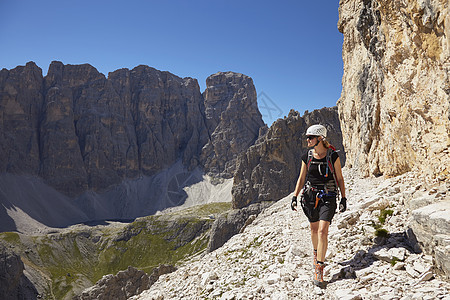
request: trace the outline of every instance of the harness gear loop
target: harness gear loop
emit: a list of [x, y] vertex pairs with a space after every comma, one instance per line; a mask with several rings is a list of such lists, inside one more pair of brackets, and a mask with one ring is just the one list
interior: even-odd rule
[[[329, 176], [329, 172], [328, 171], [330, 170], [333, 176], [334, 182], [334, 190], [336, 191], [336, 195], [339, 196], [339, 186], [337, 178], [335, 173], [334, 168], [331, 157], [334, 151], [335, 152], [339, 152], [334, 147], [330, 145], [331, 146], [327, 149], [326, 160], [326, 172], [324, 177], [328, 177]], [[318, 167], [319, 174], [323, 176], [320, 166], [321, 165], [325, 163], [321, 162], [313, 162], [313, 149], [308, 150], [307, 170], [309, 170], [311, 163], [320, 165]], [[324, 188], [326, 194], [330, 193], [330, 186], [325, 185]], [[316, 207], [318, 203], [316, 199]]]

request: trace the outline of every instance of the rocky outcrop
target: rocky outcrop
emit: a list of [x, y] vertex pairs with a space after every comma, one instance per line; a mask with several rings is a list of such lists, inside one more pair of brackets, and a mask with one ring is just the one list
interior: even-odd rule
[[4, 245], [0, 243], [0, 298], [3, 299], [38, 299], [38, 293], [33, 285], [24, 274], [24, 265], [19, 255], [10, 250]]
[[412, 211], [412, 219], [411, 226], [417, 238], [421, 243], [424, 249], [427, 253], [431, 253], [435, 257], [436, 265], [440, 269], [446, 274], [447, 278], [450, 278], [450, 230], [450, 201], [441, 201]]
[[328, 141], [340, 150], [341, 164], [345, 165], [345, 153], [342, 145], [340, 125], [336, 107], [316, 110], [310, 113], [306, 111], [302, 118], [298, 112], [291, 110], [287, 118], [277, 120], [257, 142], [238, 158], [232, 193], [233, 197], [233, 207], [241, 208], [253, 203], [265, 201], [276, 201], [294, 191], [301, 165], [301, 156], [307, 151], [307, 147], [304, 135], [308, 127], [314, 124], [323, 124], [328, 130]]
[[236, 159], [238, 155], [247, 150], [255, 141], [258, 137], [260, 128], [264, 126], [261, 114], [258, 110], [256, 89], [251, 78], [242, 74], [230, 72], [219, 72], [208, 77], [206, 81], [207, 87], [204, 93], [206, 122], [209, 131], [211, 135], [209, 140], [202, 150], [202, 164], [207, 172], [226, 178], [233, 177], [236, 166]]
[[153, 271], [150, 277], [144, 272], [132, 267], [128, 267], [128, 270], [120, 271], [115, 275], [110, 274], [104, 276], [94, 286], [87, 289], [79, 296], [74, 297], [74, 300], [109, 299], [125, 300], [146, 290], [162, 275], [175, 271], [175, 267], [168, 265], [161, 265], [153, 270]]
[[219, 216], [214, 222], [211, 229], [210, 234], [210, 239], [207, 248], [208, 252], [214, 251], [222, 246], [233, 236], [243, 230], [245, 226], [249, 225], [264, 208], [268, 207], [272, 203], [257, 203], [241, 209], [235, 209], [225, 213]]
[[[340, 3], [338, 28], [344, 34], [343, 51], [344, 70], [342, 95], [338, 102], [344, 144], [348, 155], [347, 165], [359, 168], [365, 175], [386, 176], [394, 176], [413, 170], [422, 175], [422, 182], [427, 183], [438, 181], [444, 182], [450, 180], [450, 14], [448, 1], [436, 0], [423, 1], [415, 0], [388, 1], [384, 0], [366, 0], [362, 1], [342, 0]], [[411, 199], [409, 205], [412, 211], [412, 237], [416, 236], [419, 243], [427, 254], [432, 254], [438, 266], [448, 274], [448, 236], [445, 235], [449, 226], [447, 202], [433, 204], [439, 200], [424, 196]]]
[[130, 109], [130, 113], [133, 121], [138, 153], [139, 170], [144, 174], [153, 174], [164, 167], [172, 165], [180, 156], [184, 165], [192, 168], [197, 166], [201, 149], [208, 140], [208, 133], [204, 123], [204, 104], [197, 80], [190, 78], [180, 78], [168, 72], [162, 72], [146, 66], [139, 66], [130, 71], [123, 69], [109, 74], [109, 79], [117, 92]]
[[342, 93], [338, 102], [344, 145], [348, 155], [348, 166], [358, 166], [364, 174], [393, 176], [417, 169], [441, 180], [450, 179], [450, 139], [449, 135], [450, 129], [450, 14], [448, 1], [442, 0], [419, 1], [414, 0], [389, 1], [385, 0], [340, 0], [338, 28], [344, 35], [343, 50], [344, 72], [342, 81], [343, 85]]

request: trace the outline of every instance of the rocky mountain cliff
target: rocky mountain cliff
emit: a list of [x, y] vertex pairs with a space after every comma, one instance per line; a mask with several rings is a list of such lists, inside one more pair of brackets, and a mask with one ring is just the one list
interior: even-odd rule
[[[0, 70], [0, 185], [9, 186], [0, 199], [6, 208], [17, 207], [29, 214], [34, 214], [38, 211], [52, 211], [49, 199], [58, 199], [56, 205], [77, 206], [72, 209], [74, 217], [54, 222], [54, 216], [35, 218], [49, 226], [60, 226], [100, 218], [131, 218], [153, 213], [166, 207], [180, 204], [186, 198], [182, 195], [173, 203], [140, 203], [146, 199], [151, 202], [155, 194], [165, 195], [169, 192], [178, 193], [168, 177], [180, 175], [190, 179], [190, 184], [201, 179], [198, 174], [205, 172], [212, 176], [231, 178], [234, 171], [234, 162], [238, 155], [254, 143], [264, 123], [257, 107], [256, 90], [250, 77], [233, 72], [217, 73], [207, 78], [207, 89], [203, 96], [196, 80], [191, 78], [183, 78], [145, 66], [139, 66], [131, 70], [121, 69], [110, 73], [107, 78], [90, 65], [65, 65], [60, 62], [52, 62], [45, 78], [37, 65], [31, 62], [11, 70]], [[32, 191], [26, 190], [24, 195], [17, 187], [29, 184]], [[14, 226], [4, 220], [0, 225], [7, 222], [6, 230], [14, 230]], [[142, 208], [137, 216], [133, 207], [137, 205]], [[166, 176], [157, 176], [160, 171], [168, 170]], [[189, 172], [199, 169], [194, 179]], [[166, 181], [168, 186], [162, 189], [160, 183]], [[47, 191], [45, 183], [55, 189]], [[44, 182], [36, 182], [36, 178], [42, 178]], [[36, 203], [30, 208], [30, 202]], [[106, 198], [113, 199], [107, 203]]]
[[227, 178], [233, 177], [238, 155], [246, 151], [255, 141], [259, 134], [259, 129], [265, 125], [263, 121], [257, 105], [257, 94], [251, 78], [247, 76], [230, 72], [224, 73], [218, 73], [210, 76], [206, 81], [207, 88], [203, 94], [205, 99], [206, 121], [208, 130], [211, 134], [210, 139], [203, 149], [201, 158], [202, 164], [207, 172]]
[[327, 129], [327, 139], [339, 152], [342, 165], [345, 165], [345, 153], [343, 148], [341, 131], [337, 107], [315, 110], [311, 113], [307, 112], [301, 117], [298, 112], [291, 110], [287, 118], [277, 120], [255, 143], [237, 159], [237, 170], [234, 177], [234, 183], [232, 191], [233, 197], [233, 206], [238, 209], [253, 203], [265, 201], [275, 201], [288, 195], [295, 189], [295, 185], [300, 172], [301, 162], [301, 156], [308, 150], [305, 138], [305, 133], [308, 127], [314, 124], [323, 124]]
[[[162, 72], [146, 66], [140, 66], [131, 70], [123, 69], [110, 73], [108, 78], [89, 65], [65, 65], [54, 61], [50, 66], [47, 76], [43, 77], [40, 68], [31, 62], [24, 67], [18, 67], [12, 70], [3, 69], [0, 74], [1, 146], [0, 172], [38, 175], [58, 190], [70, 196], [74, 196], [88, 189], [102, 190], [120, 182], [125, 178], [134, 178], [140, 175], [151, 175], [172, 165], [181, 158], [184, 165], [192, 169], [199, 165], [201, 154], [207, 170], [216, 174], [224, 170], [223, 166], [254, 142], [263, 123], [262, 118], [257, 109], [255, 88], [250, 77], [230, 72], [213, 74], [207, 81], [208, 87], [204, 101], [196, 80], [191, 78], [180, 78], [167, 72]], [[218, 144], [233, 135], [232, 144], [239, 144], [226, 153]], [[221, 162], [223, 169], [211, 167], [218, 158]], [[247, 126], [232, 125], [234, 119], [245, 122]]]
[[340, 0], [338, 28], [344, 37], [342, 53], [344, 62], [343, 87], [338, 105], [344, 143], [348, 156], [348, 166], [359, 166], [366, 175], [380, 175], [393, 176], [417, 169], [441, 180], [450, 179], [450, 135], [450, 14], [448, 0], [430, 0], [426, 1], [410, 0], [391, 1], [381, 0]]

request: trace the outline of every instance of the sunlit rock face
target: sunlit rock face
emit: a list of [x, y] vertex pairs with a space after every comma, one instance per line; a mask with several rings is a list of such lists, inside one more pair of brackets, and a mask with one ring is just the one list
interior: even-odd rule
[[219, 72], [210, 76], [206, 80], [207, 88], [203, 94], [205, 101], [205, 115], [206, 123], [210, 137], [208, 143], [203, 147], [200, 160], [206, 172], [212, 174], [225, 178], [229, 178], [233, 177], [236, 167], [236, 160], [239, 155], [247, 150], [258, 138], [260, 129], [265, 125], [257, 105], [257, 96], [255, 87], [252, 78], [239, 73], [229, 72]]
[[441, 180], [450, 178], [449, 132], [450, 128], [449, 104], [450, 98], [450, 19], [449, 4], [447, 0], [401, 0], [397, 1], [379, 0], [340, 0], [338, 29], [344, 34], [343, 49], [344, 74], [342, 81], [343, 89], [338, 105], [344, 145], [347, 153], [347, 165], [361, 168], [365, 175], [378, 175], [393, 176], [412, 170], [418, 170]]

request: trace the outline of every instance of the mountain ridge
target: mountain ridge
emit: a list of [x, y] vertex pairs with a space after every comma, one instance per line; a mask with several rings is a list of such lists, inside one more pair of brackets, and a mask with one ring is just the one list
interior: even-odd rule
[[[153, 214], [168, 207], [182, 205], [188, 195], [182, 190], [187, 184], [192, 185], [212, 176], [219, 183], [232, 177], [234, 162], [238, 155], [256, 140], [264, 123], [257, 107], [256, 91], [251, 78], [243, 74], [231, 72], [218, 72], [207, 79], [207, 88], [203, 97], [196, 79], [188, 77], [184, 78], [143, 65], [130, 69], [120, 69], [109, 73], [107, 77], [88, 64], [68, 65], [55, 61], [50, 64], [46, 77], [33, 61], [10, 70], [2, 69], [0, 73], [0, 175], [0, 184], [6, 188], [0, 194], [2, 220], [1, 231], [14, 231], [18, 228], [8, 214], [16, 207], [15, 216], [23, 213], [34, 216], [35, 220], [51, 227], [59, 227], [87, 221], [106, 219], [127, 219]], [[57, 206], [74, 206], [71, 216], [64, 221], [58, 215]], [[213, 108], [215, 114], [205, 115], [213, 102], [220, 105]], [[236, 145], [230, 148], [224, 144], [224, 137]], [[208, 91], [224, 90], [225, 93], [214, 95]], [[20, 185], [30, 187], [22, 193]], [[44, 217], [39, 217], [39, 212], [48, 211]], [[21, 226], [20, 231], [28, 227]]]

